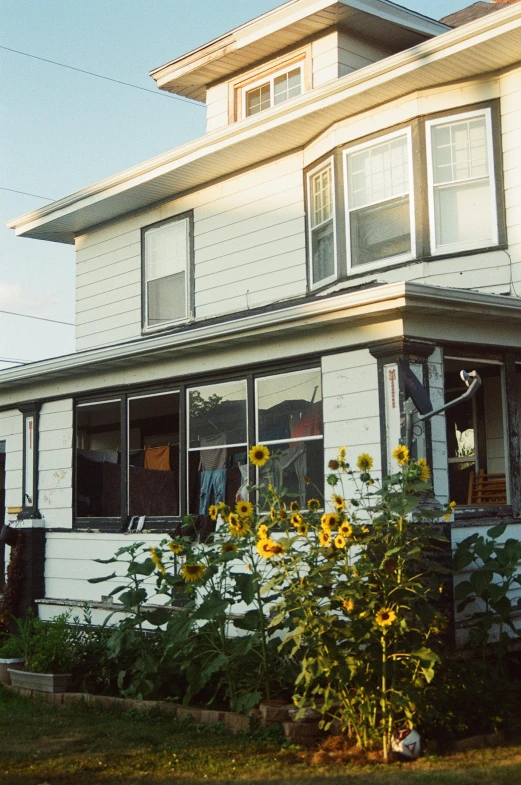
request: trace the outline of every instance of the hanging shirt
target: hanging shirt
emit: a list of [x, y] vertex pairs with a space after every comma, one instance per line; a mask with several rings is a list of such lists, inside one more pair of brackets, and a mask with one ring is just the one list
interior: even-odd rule
[[146, 448], [145, 453], [144, 468], [149, 469], [166, 471], [170, 471], [171, 468], [170, 463], [170, 445], [165, 446]]

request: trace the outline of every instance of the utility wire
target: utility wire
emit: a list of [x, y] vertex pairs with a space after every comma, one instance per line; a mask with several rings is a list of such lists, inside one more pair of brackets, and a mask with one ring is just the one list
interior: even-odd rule
[[74, 326], [74, 323], [47, 318], [30, 315], [17, 312], [12, 312], [5, 310], [0, 309], [0, 313], [22, 317], [37, 320], [59, 324], [65, 325]]
[[194, 105], [203, 106], [203, 104], [197, 103], [189, 99], [174, 95], [168, 92], [153, 90], [120, 80], [109, 77], [65, 64], [28, 53], [8, 47], [0, 45], [0, 49], [41, 61], [98, 78], [150, 93], [156, 96], [168, 97]]
[[0, 186], [0, 190], [2, 190], [12, 192], [19, 194], [25, 195], [49, 201], [54, 201], [54, 199], [47, 197], [45, 197], [22, 191], [10, 188]]

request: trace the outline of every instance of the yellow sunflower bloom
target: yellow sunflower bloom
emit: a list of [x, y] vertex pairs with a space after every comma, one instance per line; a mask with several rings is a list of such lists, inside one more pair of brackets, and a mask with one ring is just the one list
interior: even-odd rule
[[342, 604], [344, 609], [349, 613], [353, 611], [354, 609], [354, 601], [351, 599], [346, 599]]
[[183, 546], [179, 543], [173, 542], [169, 542], [168, 545], [169, 550], [176, 555], [182, 554], [183, 550]]
[[208, 509], [208, 513], [209, 517], [213, 520], [216, 520], [218, 515], [218, 509], [216, 505], [210, 505]]
[[345, 499], [341, 496], [337, 494], [333, 494], [332, 500], [335, 507], [337, 511], [339, 511], [344, 510], [346, 506]]
[[299, 513], [293, 513], [291, 516], [290, 521], [292, 525], [296, 527], [300, 525], [303, 521], [304, 520], [301, 514]]
[[330, 532], [337, 527], [338, 521], [336, 513], [324, 513], [321, 518], [321, 528], [325, 531]]
[[181, 571], [183, 577], [186, 582], [190, 583], [199, 581], [203, 577], [205, 570], [205, 566], [199, 563], [193, 564], [189, 564], [187, 563], [182, 566]]
[[449, 507], [452, 513], [453, 510], [454, 512], [454, 510], [457, 505], [458, 504], [454, 501], [452, 501], [449, 503]]
[[420, 458], [417, 463], [421, 470], [420, 475], [420, 480], [425, 482], [431, 479], [431, 472], [430, 468], [427, 463], [426, 459]]
[[166, 570], [162, 562], [160, 555], [155, 547], [150, 547], [150, 557], [156, 568], [160, 572], [164, 575], [166, 575]]
[[253, 514], [254, 509], [252, 504], [248, 500], [244, 500], [237, 503], [235, 509], [236, 513], [244, 517], [247, 517]]
[[325, 547], [329, 545], [330, 545], [331, 539], [331, 535], [330, 531], [322, 530], [319, 533], [319, 541], [321, 546]]
[[338, 450], [338, 460], [342, 462], [346, 462], [347, 458], [347, 450], [346, 446], [341, 446]]
[[231, 526], [236, 526], [240, 523], [240, 518], [238, 514], [236, 513], [230, 513], [228, 517], [228, 524]]
[[249, 460], [256, 466], [261, 467], [265, 465], [268, 460], [270, 456], [270, 452], [268, 448], [264, 445], [255, 445], [250, 449], [249, 454]]
[[[246, 535], [250, 530], [250, 525], [248, 521], [244, 519], [239, 518], [235, 515], [236, 521], [234, 520], [233, 524], [229, 519], [229, 526], [230, 534], [234, 537], [240, 537]], [[229, 517], [230, 520], [232, 518], [232, 514]]]
[[399, 445], [393, 450], [392, 455], [397, 462], [400, 466], [406, 465], [409, 461], [409, 449], [404, 445]]
[[316, 512], [320, 508], [320, 504], [319, 500], [315, 499], [311, 499], [307, 501], [307, 505], [308, 509], [312, 512]]
[[284, 547], [269, 537], [258, 541], [257, 544], [257, 549], [259, 553], [262, 557], [267, 559], [271, 558], [276, 555], [284, 554]]
[[361, 530], [362, 534], [369, 534], [370, 532], [370, 528], [367, 526], [365, 525], [361, 527]]
[[257, 533], [259, 539], [266, 539], [268, 536], [268, 528], [265, 524], [261, 524], [258, 528]]
[[346, 544], [346, 540], [342, 534], [338, 534], [334, 539], [334, 543], [336, 548], [341, 549], [345, 548]]
[[308, 532], [308, 528], [307, 523], [303, 522], [297, 526], [297, 531], [299, 535], [303, 536], [307, 536]]
[[278, 515], [277, 510], [273, 507], [271, 507], [270, 510], [270, 518], [272, 522], [275, 522], [277, 519]]
[[279, 510], [278, 515], [281, 520], [285, 520], [287, 517], [287, 511], [283, 508]]
[[226, 541], [222, 546], [221, 551], [222, 553], [235, 552], [237, 551], [237, 547], [236, 544], [231, 541]]
[[294, 500], [293, 499], [290, 503], [290, 511], [293, 512], [299, 512], [300, 510], [300, 505], [298, 501]]
[[373, 459], [368, 453], [363, 453], [357, 457], [357, 466], [360, 471], [364, 472], [368, 472], [372, 468], [374, 463]]
[[376, 622], [379, 626], [383, 628], [391, 626], [396, 619], [396, 614], [393, 609], [387, 608], [381, 608], [376, 614], [375, 618]]
[[353, 532], [353, 528], [351, 524], [347, 521], [345, 521], [338, 527], [339, 534], [341, 534], [344, 538], [348, 538], [352, 536]]

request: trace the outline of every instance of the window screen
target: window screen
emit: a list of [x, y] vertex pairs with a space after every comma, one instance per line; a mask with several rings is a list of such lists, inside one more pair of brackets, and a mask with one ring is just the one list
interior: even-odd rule
[[170, 222], [157, 227], [148, 229], [145, 234], [146, 311], [148, 327], [185, 319], [188, 314], [188, 300], [187, 291], [189, 260], [189, 219], [183, 219]]

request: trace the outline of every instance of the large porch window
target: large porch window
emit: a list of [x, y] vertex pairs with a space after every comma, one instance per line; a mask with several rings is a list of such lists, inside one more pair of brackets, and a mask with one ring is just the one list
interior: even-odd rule
[[[446, 419], [450, 498], [460, 506], [496, 506], [508, 504], [508, 495], [506, 478], [507, 466], [505, 430], [503, 368], [501, 364], [490, 361], [472, 361], [471, 365], [480, 375], [484, 384], [473, 399], [453, 407], [446, 412]], [[445, 398], [447, 402], [461, 396], [462, 388], [459, 373], [465, 362], [460, 359], [445, 358]]]

